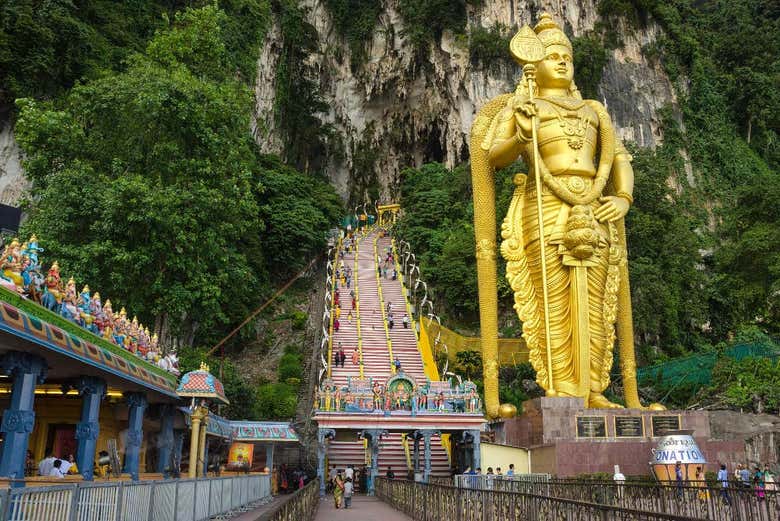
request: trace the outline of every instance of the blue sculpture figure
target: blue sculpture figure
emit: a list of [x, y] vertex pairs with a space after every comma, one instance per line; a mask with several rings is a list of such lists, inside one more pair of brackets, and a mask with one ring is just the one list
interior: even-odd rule
[[96, 334], [100, 334], [97, 328], [91, 308], [91, 302], [90, 289], [88, 285], [85, 285], [77, 300], [77, 304], [79, 316], [78, 319], [81, 326], [90, 331]]
[[77, 302], [78, 298], [74, 279], [72, 276], [66, 285], [65, 294], [60, 309], [60, 315], [65, 318], [75, 323], [80, 324], [79, 313]]

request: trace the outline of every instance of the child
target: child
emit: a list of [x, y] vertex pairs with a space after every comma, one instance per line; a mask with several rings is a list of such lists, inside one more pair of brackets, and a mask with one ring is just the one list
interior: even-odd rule
[[350, 508], [353, 490], [353, 485], [351, 477], [347, 477], [344, 486], [344, 502], [345, 508]]

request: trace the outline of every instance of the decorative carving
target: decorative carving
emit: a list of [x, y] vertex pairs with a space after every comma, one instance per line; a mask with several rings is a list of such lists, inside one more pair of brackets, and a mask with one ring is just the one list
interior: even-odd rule
[[37, 383], [42, 384], [45, 380], [48, 368], [46, 360], [38, 355], [17, 351], [8, 351], [0, 359], [0, 366], [5, 374], [15, 376], [22, 374], [33, 374], [37, 376]]
[[[69, 386], [78, 391], [81, 396], [92, 395], [98, 395], [101, 400], [105, 397], [107, 389], [106, 382], [102, 379], [97, 377], [83, 376], [69, 384]], [[63, 386], [64, 390], [67, 386]]]
[[134, 430], [132, 429], [127, 431], [126, 440], [126, 445], [129, 447], [140, 447], [142, 443], [143, 437], [143, 433], [139, 430]]
[[137, 392], [127, 392], [123, 394], [128, 407], [135, 408], [141, 408], [143, 411], [147, 406], [148, 404], [145, 393]]
[[79, 422], [76, 427], [75, 438], [81, 440], [97, 440], [99, 433], [99, 422]]
[[23, 410], [8, 409], [3, 412], [2, 419], [2, 424], [0, 427], [0, 431], [7, 433], [28, 433], [32, 432], [34, 424], [35, 414], [33, 411]]

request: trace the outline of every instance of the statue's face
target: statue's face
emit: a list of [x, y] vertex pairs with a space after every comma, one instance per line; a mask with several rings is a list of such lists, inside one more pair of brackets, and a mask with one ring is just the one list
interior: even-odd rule
[[545, 48], [546, 54], [544, 59], [537, 64], [536, 75], [537, 84], [541, 87], [546, 88], [568, 88], [573, 80], [574, 72], [572, 56], [567, 47], [560, 45], [553, 45]]

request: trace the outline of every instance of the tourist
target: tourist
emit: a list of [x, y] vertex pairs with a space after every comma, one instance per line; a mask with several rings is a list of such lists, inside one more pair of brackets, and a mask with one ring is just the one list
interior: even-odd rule
[[71, 475], [75, 475], [79, 473], [78, 468], [76, 464], [75, 458], [73, 454], [68, 455], [68, 468], [66, 473]]
[[394, 479], [395, 477], [395, 475], [390, 465], [387, 467], [386, 478], [389, 479]]
[[388, 301], [386, 305], [386, 313], [389, 315], [392, 311], [392, 302]]
[[683, 494], [683, 474], [680, 461], [675, 462], [675, 478], [677, 489], [677, 496], [682, 498]]
[[353, 491], [353, 482], [352, 478], [348, 476], [344, 484], [344, 508], [350, 508]]
[[39, 475], [42, 476], [48, 476], [53, 466], [53, 464], [56, 459], [53, 453], [49, 452], [47, 456], [39, 463], [38, 467]]
[[353, 465], [348, 465], [346, 469], [345, 470], [345, 478], [350, 479], [354, 480], [354, 470]]
[[391, 313], [388, 317], [387, 323], [388, 325], [388, 329], [392, 329], [394, 325], [394, 319]]
[[50, 477], [59, 478], [63, 478], [64, 474], [61, 468], [64, 460], [56, 459], [52, 462], [52, 467], [47, 475]]
[[351, 300], [351, 304], [352, 310], [356, 310], [356, 298], [353, 296]]
[[352, 323], [353, 315], [352, 311], [351, 309], [348, 313], [347, 317], [348, 319], [348, 323], [350, 324]]
[[515, 474], [514, 468], [514, 464], [510, 464], [509, 466], [509, 470], [508, 470], [506, 475], [509, 476], [514, 476]]
[[337, 474], [337, 469], [334, 467], [330, 469], [327, 485], [327, 492], [331, 492], [333, 489], [335, 482]]
[[32, 451], [27, 450], [25, 462], [25, 477], [33, 477], [36, 473], [36, 467], [33, 456]]
[[617, 486], [617, 494], [616, 494], [619, 499], [622, 499], [623, 495], [623, 485], [625, 485], [626, 479], [625, 475], [620, 471], [619, 465], [615, 465], [614, 468], [613, 480]]
[[739, 478], [741, 486], [744, 488], [751, 489], [751, 477], [750, 472], [747, 465], [744, 466], [740, 464]]
[[338, 318], [335, 318], [333, 322], [333, 327], [335, 332], [339, 332], [340, 324], [340, 322]]
[[401, 372], [401, 363], [397, 356], [396, 358], [395, 356], [393, 363], [394, 368], [395, 367], [396, 372]]
[[381, 263], [380, 265], [378, 261], [377, 266], [377, 272], [378, 276], [381, 276], [382, 274], [382, 268]]
[[342, 499], [344, 492], [344, 482], [342, 477], [341, 472], [338, 472], [334, 481], [334, 498], [335, 506], [337, 509], [341, 508]]
[[717, 476], [719, 482], [721, 487], [721, 491], [720, 495], [724, 503], [731, 506], [731, 501], [728, 493], [729, 481], [729, 476], [725, 464], [721, 464]]
[[772, 473], [771, 472], [768, 464], [765, 464], [764, 469], [765, 490], [768, 491], [773, 492], [777, 490], [776, 482]]
[[359, 363], [359, 359], [360, 357], [357, 349], [356, 347], [353, 351], [352, 356], [352, 361], [353, 365], [358, 365]]
[[340, 319], [341, 315], [341, 310], [340, 306], [336, 306], [335, 309], [335, 319]]
[[706, 503], [709, 498], [709, 491], [708, 491], [704, 472], [701, 466], [697, 466], [695, 478], [696, 478], [696, 485], [699, 489], [697, 493], [697, 496], [701, 503]]
[[502, 472], [500, 467], [497, 467], [496, 470], [496, 475], [499, 476], [503, 476]]
[[398, 273], [396, 268], [393, 268], [392, 273], [392, 280], [397, 280], [397, 277]]
[[345, 363], [346, 355], [342, 347], [341, 349], [340, 347], [339, 354], [341, 366], [343, 369]]
[[403, 328], [406, 329], [409, 327], [409, 318], [407, 313], [404, 313], [404, 314], [402, 318]]
[[754, 470], [753, 477], [753, 483], [756, 495], [758, 501], [763, 501], [765, 498], [765, 481], [764, 474], [761, 470], [759, 466], [756, 466]]

